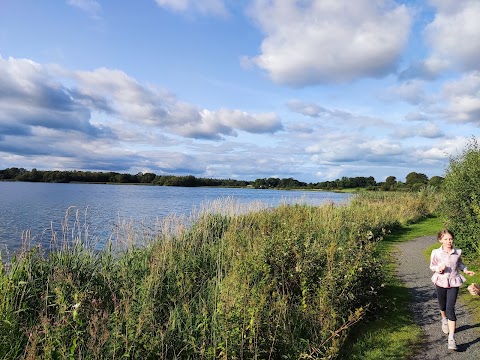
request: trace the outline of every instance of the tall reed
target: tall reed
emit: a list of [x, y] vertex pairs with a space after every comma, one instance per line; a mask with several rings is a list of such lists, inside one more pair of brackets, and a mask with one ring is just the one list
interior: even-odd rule
[[126, 223], [120, 224], [110, 243], [100, 250], [89, 238], [78, 217], [74, 226], [63, 224], [68, 234], [47, 253], [37, 246], [26, 249], [0, 268], [0, 358], [49, 359], [280, 359], [306, 359], [335, 358], [351, 327], [367, 313], [369, 307], [375, 307], [375, 294], [383, 282], [383, 263], [377, 256], [375, 249], [383, 234], [396, 226], [421, 218], [431, 211], [432, 197], [424, 194], [384, 194], [356, 195], [348, 204], [315, 206], [284, 204], [272, 209], [260, 203], [248, 209], [231, 201], [211, 204], [188, 218], [169, 217], [151, 226], [134, 227]]

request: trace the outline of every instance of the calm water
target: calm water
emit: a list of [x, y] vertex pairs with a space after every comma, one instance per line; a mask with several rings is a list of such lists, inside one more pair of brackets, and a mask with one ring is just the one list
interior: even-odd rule
[[78, 213], [82, 224], [88, 226], [89, 237], [94, 237], [100, 245], [107, 241], [117, 225], [123, 222], [149, 224], [170, 215], [181, 215], [190, 216], [192, 212], [208, 206], [214, 202], [224, 202], [247, 205], [253, 203], [260, 203], [270, 207], [285, 203], [303, 203], [318, 205], [330, 201], [337, 203], [349, 200], [349, 194], [326, 192], [290, 191], [247, 189], [212, 188], [205, 187], [195, 188], [92, 184], [64, 184], [44, 183], [0, 182], [0, 250], [12, 253], [21, 247], [23, 234], [28, 230], [35, 243], [50, 244], [52, 229], [60, 233], [62, 228], [62, 220], [72, 225]]

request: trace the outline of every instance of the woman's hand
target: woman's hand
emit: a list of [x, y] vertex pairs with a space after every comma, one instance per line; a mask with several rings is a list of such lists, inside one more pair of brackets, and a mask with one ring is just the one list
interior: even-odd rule
[[480, 295], [480, 288], [478, 284], [472, 283], [472, 284], [467, 287], [469, 288], [467, 288], [471, 295]]
[[445, 267], [445, 263], [444, 265], [443, 263], [438, 266], [438, 271], [439, 273], [443, 273], [445, 269], [446, 265]]
[[476, 275], [475, 274], [475, 272], [468, 270], [464, 272], [466, 273], [466, 274], [470, 276]]

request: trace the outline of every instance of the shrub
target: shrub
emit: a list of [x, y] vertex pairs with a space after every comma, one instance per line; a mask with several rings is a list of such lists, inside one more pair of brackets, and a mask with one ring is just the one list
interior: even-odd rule
[[479, 245], [480, 235], [480, 147], [474, 137], [459, 156], [451, 159], [446, 174], [443, 185], [444, 198], [441, 208], [443, 213], [448, 220], [447, 226], [455, 233], [457, 245], [465, 251], [466, 256], [472, 255], [474, 251], [479, 255], [480, 251]]

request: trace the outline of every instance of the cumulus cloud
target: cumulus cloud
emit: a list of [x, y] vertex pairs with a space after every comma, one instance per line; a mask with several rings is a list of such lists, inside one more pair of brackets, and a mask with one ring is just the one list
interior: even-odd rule
[[449, 68], [450, 64], [449, 61], [442, 59], [432, 57], [428, 59], [422, 60], [416, 60], [411, 63], [408, 68], [400, 72], [398, 76], [399, 80], [403, 81], [413, 79], [433, 80], [439, 77], [442, 73], [444, 71]]
[[457, 136], [450, 137], [445, 137], [440, 139], [434, 143], [430, 146], [421, 146], [413, 150], [412, 158], [417, 159], [421, 163], [430, 164], [434, 163], [439, 164], [443, 163], [445, 165], [444, 161], [449, 158], [455, 157], [459, 155], [467, 145], [469, 141], [469, 137]]
[[430, 118], [429, 114], [424, 113], [420, 111], [409, 111], [405, 116], [405, 120], [410, 121], [429, 121], [430, 119]]
[[272, 133], [283, 129], [280, 119], [274, 113], [266, 113], [250, 114], [237, 110], [221, 109], [217, 111], [206, 110], [178, 100], [174, 95], [164, 89], [143, 86], [121, 71], [102, 68], [91, 72], [77, 72], [71, 75], [77, 80], [76, 92], [85, 104], [99, 111], [106, 111], [128, 122], [163, 128], [175, 134], [186, 137], [219, 140], [226, 136], [237, 136], [237, 129], [252, 133]]
[[288, 101], [287, 106], [293, 112], [298, 113], [311, 118], [321, 118], [327, 120], [334, 120], [336, 126], [340, 126], [344, 125], [351, 128], [353, 126], [357, 127], [370, 126], [378, 126], [380, 127], [387, 126], [387, 123], [382, 119], [375, 117], [360, 115], [351, 113], [351, 112], [339, 109], [329, 109], [312, 102], [307, 102], [295, 99]]
[[[332, 167], [348, 166], [350, 171], [354, 168], [358, 169], [364, 166], [371, 168], [369, 173], [364, 173], [368, 176], [375, 175], [375, 171], [371, 170], [375, 165], [383, 167], [388, 164], [394, 164], [395, 167], [402, 167], [408, 164], [410, 168], [416, 167], [415, 160], [410, 158], [412, 150], [397, 140], [386, 137], [370, 137], [360, 133], [330, 133], [318, 138], [317, 143], [305, 147], [305, 152], [310, 155], [313, 162], [323, 166]], [[361, 172], [357, 170], [357, 176], [364, 176]], [[346, 168], [341, 171], [347, 171]]]
[[200, 1], [196, 0], [155, 0], [158, 6], [172, 10], [176, 12], [191, 12], [198, 13], [202, 15], [226, 16], [228, 12], [223, 0], [204, 0]]
[[446, 82], [443, 86], [438, 101], [437, 108], [431, 111], [438, 111], [438, 115], [450, 122], [465, 123], [472, 123], [480, 127], [480, 71], [476, 71], [468, 74], [457, 80]]
[[348, 135], [337, 133], [330, 133], [318, 139], [318, 140], [315, 144], [306, 146], [305, 152], [310, 154], [315, 155], [315, 159], [321, 159], [322, 161], [337, 162], [352, 162], [361, 159], [362, 155], [359, 145], [361, 143], [361, 139], [354, 135]]
[[201, 174], [205, 169], [205, 163], [199, 163], [197, 158], [186, 157], [182, 160], [172, 155], [169, 159], [164, 148], [177, 146], [183, 136], [182, 147], [187, 147], [189, 139], [202, 139], [219, 140], [229, 136], [237, 136], [239, 131], [253, 134], [278, 132], [284, 128], [280, 119], [275, 113], [249, 113], [233, 109], [206, 110], [179, 100], [169, 91], [156, 87], [143, 85], [121, 71], [102, 68], [92, 71], [72, 71], [56, 66], [45, 66], [30, 60], [0, 57], [0, 155], [4, 159], [22, 155], [24, 164], [30, 163], [36, 168], [35, 161], [49, 157], [53, 160], [43, 162], [57, 168], [69, 168], [117, 171], [128, 171], [135, 164], [158, 171]]
[[102, 8], [99, 2], [95, 0], [67, 0], [67, 4], [68, 4], [74, 7], [78, 8], [93, 17], [97, 17], [101, 14]]
[[0, 56], [0, 77], [2, 81], [0, 85], [0, 124], [7, 133], [21, 135], [31, 134], [30, 127], [40, 127], [54, 129], [72, 130], [79, 131], [92, 136], [99, 136], [108, 132], [106, 128], [93, 125], [90, 121], [90, 109], [73, 99], [67, 88], [51, 77], [45, 67], [26, 59], [4, 59]]
[[290, 100], [287, 104], [291, 111], [299, 113], [306, 116], [313, 117], [318, 117], [324, 114], [330, 114], [330, 111], [314, 103], [310, 102], [306, 102], [299, 100]]
[[374, 139], [372, 140], [368, 140], [364, 142], [359, 144], [359, 148], [365, 151], [368, 155], [379, 156], [383, 158], [387, 156], [398, 155], [404, 154], [403, 153], [402, 149], [399, 143], [393, 142], [386, 139]]
[[435, 7], [437, 11], [434, 19], [425, 29], [425, 38], [432, 50], [432, 54], [426, 64], [434, 65], [440, 63], [447, 63], [453, 67], [465, 70], [480, 70], [480, 37], [480, 2], [476, 0], [455, 1], [453, 0], [430, 0], [431, 5]]
[[315, 103], [310, 102], [306, 102], [299, 100], [290, 100], [287, 105], [291, 111], [302, 114], [302, 115], [314, 118], [324, 117], [325, 118], [335, 118], [339, 119], [348, 120], [354, 118], [355, 116], [347, 111], [335, 109], [335, 110], [328, 109], [319, 105]]
[[391, 87], [384, 92], [379, 97], [384, 100], [393, 101], [402, 100], [413, 105], [418, 105], [424, 101], [426, 96], [424, 88], [424, 82], [420, 80], [409, 80], [405, 82], [393, 87]]
[[266, 35], [261, 45], [261, 54], [248, 60], [266, 71], [274, 82], [300, 87], [315, 84], [348, 81], [363, 77], [381, 77], [393, 71], [406, 44], [410, 30], [411, 16], [404, 5], [398, 5], [389, 0], [381, 1], [358, 0], [353, 2], [345, 0], [331, 1], [296, 1], [274, 0], [255, 0], [250, 13]]
[[429, 2], [435, 10], [435, 17], [424, 29], [423, 35], [430, 52], [427, 58], [420, 60], [413, 60], [409, 66], [399, 74], [399, 79], [404, 80], [416, 78], [428, 80], [436, 79], [448, 70], [456, 70], [465, 71], [480, 70], [480, 33], [480, 2], [476, 0], [457, 1], [453, 0], [430, 0]]
[[310, 134], [314, 132], [315, 128], [309, 124], [296, 122], [297, 123], [288, 124], [286, 127], [288, 132], [294, 134], [296, 133], [301, 134]]
[[[211, 152], [203, 154], [198, 152], [199, 146], [195, 148], [196, 154], [188, 154], [188, 148], [194, 146], [190, 139], [196, 138], [217, 140], [229, 136], [236, 136], [239, 131], [255, 134], [276, 132], [284, 129], [280, 119], [275, 113], [251, 113], [230, 109], [208, 110], [180, 101], [167, 90], [140, 84], [123, 72], [104, 68], [91, 71], [69, 71], [57, 66], [45, 66], [26, 59], [0, 58], [0, 156], [5, 164], [15, 164], [15, 159], [21, 156], [23, 167], [37, 167], [41, 164], [48, 164], [49, 168], [64, 169], [84, 169], [127, 172], [136, 168], [147, 169], [159, 173], [191, 174], [205, 176], [206, 166], [211, 162]], [[278, 169], [278, 161], [274, 161], [275, 152], [271, 151], [271, 157], [263, 167], [266, 173]], [[249, 164], [246, 160], [242, 166], [252, 174], [256, 171], [258, 175], [258, 159]], [[240, 150], [249, 158], [257, 158], [250, 145], [242, 145]], [[177, 146], [181, 143], [184, 150], [180, 152], [167, 150]], [[224, 163], [238, 162], [232, 154]]]
[[398, 138], [403, 139], [415, 137], [422, 137], [432, 139], [443, 137], [444, 133], [437, 124], [431, 122], [423, 125], [411, 126], [406, 126], [397, 128], [393, 134], [394, 138]]

